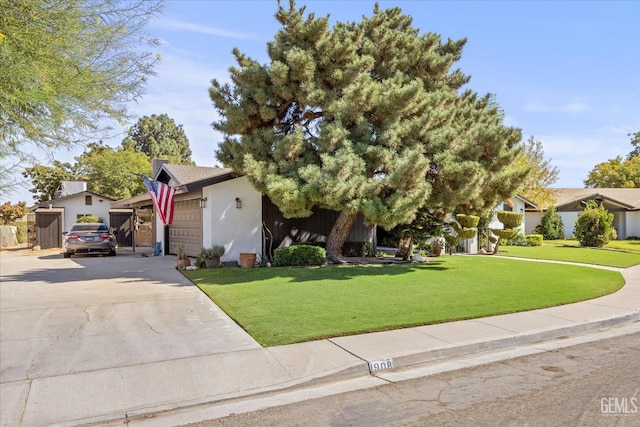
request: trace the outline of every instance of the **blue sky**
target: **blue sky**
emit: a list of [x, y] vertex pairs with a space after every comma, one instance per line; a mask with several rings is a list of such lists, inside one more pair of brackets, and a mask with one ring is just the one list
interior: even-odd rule
[[[559, 181], [553, 187], [582, 187], [589, 171], [597, 164], [619, 155], [624, 156], [632, 149], [627, 134], [640, 130], [640, 1], [379, 1], [381, 8], [399, 6], [404, 13], [413, 17], [414, 26], [422, 32], [437, 32], [445, 39], [468, 39], [462, 58], [456, 65], [472, 79], [467, 86], [480, 94], [493, 93], [506, 114], [506, 124], [521, 128], [525, 139], [532, 135], [543, 143], [545, 154], [560, 171]], [[231, 51], [234, 47], [262, 63], [267, 63], [266, 45], [280, 28], [273, 16], [277, 9], [276, 0], [198, 1], [169, 0], [163, 15], [151, 21], [148, 32], [163, 40], [158, 50], [162, 60], [147, 87], [147, 95], [129, 108], [137, 116], [166, 113], [185, 129], [197, 166], [216, 166], [215, 151], [222, 137], [209, 126], [217, 118], [208, 95], [211, 79], [228, 80], [228, 68], [236, 64]], [[332, 21], [357, 21], [372, 14], [375, 1], [309, 1], [296, 3], [319, 16], [329, 15]], [[124, 139], [122, 133], [136, 120], [124, 128], [113, 131], [108, 143], [116, 147]], [[72, 162], [83, 150], [79, 148], [74, 151], [58, 153], [56, 159]], [[31, 194], [24, 191], [12, 196], [11, 201], [25, 200], [31, 204]]]

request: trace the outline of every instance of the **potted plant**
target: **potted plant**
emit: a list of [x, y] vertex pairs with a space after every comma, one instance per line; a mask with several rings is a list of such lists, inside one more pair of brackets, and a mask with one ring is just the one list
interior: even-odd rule
[[178, 259], [177, 260], [176, 269], [180, 270], [184, 270], [187, 267], [191, 265], [190, 259], [186, 256], [183, 246], [179, 246], [177, 249], [177, 255]]
[[437, 237], [432, 240], [431, 245], [431, 252], [436, 256], [440, 256], [445, 246], [445, 239], [442, 237]]
[[206, 248], [203, 247], [198, 255], [196, 264], [200, 267], [204, 264], [208, 268], [216, 268], [220, 266], [222, 256], [225, 252], [225, 247], [221, 245], [213, 245], [213, 246]]

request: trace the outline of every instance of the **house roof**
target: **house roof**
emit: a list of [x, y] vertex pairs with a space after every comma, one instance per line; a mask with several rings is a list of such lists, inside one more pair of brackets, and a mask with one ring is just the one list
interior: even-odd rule
[[537, 210], [538, 208], [537, 204], [536, 204], [530, 200], [518, 194], [517, 193], [514, 197], [519, 199], [522, 200], [525, 205], [525, 209], [528, 209]]
[[184, 185], [207, 180], [213, 178], [233, 173], [232, 169], [213, 167], [204, 167], [173, 164], [163, 164], [158, 173], [156, 179], [163, 177], [163, 175], [169, 178], [177, 185]]
[[44, 208], [48, 208], [50, 204], [59, 206], [60, 202], [65, 202], [72, 199], [79, 197], [83, 197], [88, 195], [103, 199], [109, 202], [115, 201], [115, 199], [93, 192], [89, 191], [83, 191], [81, 192], [75, 193], [48, 201], [41, 202], [36, 204], [32, 209]]
[[[176, 195], [199, 190], [203, 187], [227, 180], [236, 177], [232, 169], [215, 167], [204, 167], [164, 163], [160, 168], [154, 178], [162, 182], [168, 183], [172, 186], [176, 187]], [[119, 200], [111, 204], [114, 207], [138, 207], [151, 205], [151, 198], [147, 192], [127, 199]]]
[[576, 204], [586, 200], [604, 200], [620, 206], [628, 210], [640, 210], [640, 188], [584, 188], [580, 189], [572, 188], [561, 188], [554, 189], [556, 196], [556, 208], [568, 208]]

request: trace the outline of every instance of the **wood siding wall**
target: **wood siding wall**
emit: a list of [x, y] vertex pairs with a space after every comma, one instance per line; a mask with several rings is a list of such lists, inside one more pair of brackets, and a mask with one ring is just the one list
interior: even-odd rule
[[36, 244], [40, 246], [42, 249], [57, 248], [62, 248], [62, 214], [58, 212], [54, 213], [36, 213], [36, 222], [35, 226], [36, 230]]
[[[286, 219], [268, 197], [263, 196], [262, 200], [263, 220], [264, 224], [272, 234], [271, 250], [288, 246], [295, 242], [305, 242], [326, 241], [329, 234], [340, 212], [317, 208], [309, 218], [296, 218]], [[366, 241], [375, 246], [375, 225], [365, 225], [362, 215], [359, 215], [349, 234], [347, 241]], [[265, 249], [269, 250], [268, 241]], [[267, 238], [271, 237], [267, 232]]]

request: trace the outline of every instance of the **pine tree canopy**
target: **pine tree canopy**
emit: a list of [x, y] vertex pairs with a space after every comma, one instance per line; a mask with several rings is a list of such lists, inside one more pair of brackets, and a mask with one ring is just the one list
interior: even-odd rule
[[221, 119], [212, 125], [226, 136], [216, 155], [223, 164], [245, 175], [289, 217], [309, 216], [315, 206], [353, 215], [361, 212], [367, 221], [387, 228], [411, 222], [420, 208], [426, 206], [432, 211], [451, 212], [456, 208], [469, 212], [479, 212], [512, 195], [526, 171], [508, 168], [519, 151], [520, 130], [503, 126], [503, 114], [491, 95], [482, 96], [462, 88], [470, 78], [452, 66], [460, 59], [466, 39], [443, 41], [438, 34], [421, 32], [412, 26], [412, 19], [397, 8], [381, 10], [376, 6], [371, 17], [363, 17], [361, 22], [336, 23], [330, 28], [329, 18], [307, 14], [291, 0], [288, 9], [280, 5], [275, 17], [283, 27], [268, 45], [269, 63], [263, 65], [235, 50], [238, 66], [230, 69], [231, 83], [223, 84], [213, 79], [210, 96]]

